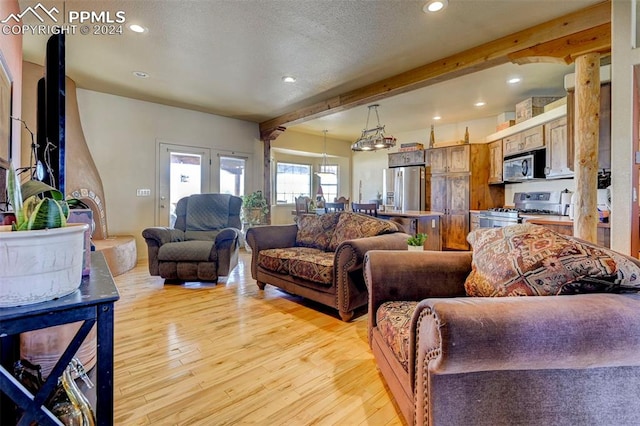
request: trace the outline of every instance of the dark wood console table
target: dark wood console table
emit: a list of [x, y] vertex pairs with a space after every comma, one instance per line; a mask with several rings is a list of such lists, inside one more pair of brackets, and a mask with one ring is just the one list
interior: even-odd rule
[[[44, 403], [57, 385], [57, 381], [79, 348], [95, 323], [97, 331], [96, 392], [96, 405], [95, 409], [97, 425], [113, 425], [113, 370], [114, 302], [119, 299], [119, 294], [103, 255], [99, 252], [92, 252], [91, 257], [91, 276], [84, 277], [80, 288], [70, 295], [52, 301], [15, 308], [0, 308], [0, 425], [13, 425], [19, 415], [18, 425], [28, 425], [35, 421], [41, 425], [60, 425], [63, 424], [44, 407]], [[13, 364], [19, 356], [19, 333], [79, 321], [84, 321], [77, 333], [52, 370], [44, 385], [36, 395], [32, 395], [12, 376]], [[18, 414], [14, 408], [14, 404], [19, 407]]]

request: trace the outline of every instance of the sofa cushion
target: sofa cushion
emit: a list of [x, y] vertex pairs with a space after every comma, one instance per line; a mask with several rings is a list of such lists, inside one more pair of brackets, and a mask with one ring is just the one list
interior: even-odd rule
[[334, 253], [307, 247], [294, 247], [290, 248], [282, 248], [261, 250], [258, 255], [258, 265], [265, 269], [282, 274], [286, 274], [318, 283], [328, 285], [333, 284], [333, 275]]
[[289, 271], [290, 275], [313, 282], [330, 286], [333, 282], [334, 260], [335, 253], [322, 251], [311, 251], [301, 252], [300, 255], [290, 260], [290, 267]]
[[376, 318], [377, 328], [384, 340], [404, 369], [408, 372], [409, 350], [410, 328], [412, 317], [418, 303], [414, 301], [392, 301], [383, 303], [378, 309], [376, 313]]
[[167, 243], [162, 245], [158, 251], [158, 261], [173, 261], [177, 262], [181, 261], [194, 262], [200, 262], [213, 261], [217, 260], [217, 256], [216, 251], [212, 249], [214, 245], [213, 241], [191, 240], [193, 241], [186, 241]]
[[472, 270], [465, 283], [466, 294], [470, 296], [525, 296], [571, 294], [591, 292], [618, 291], [624, 289], [640, 288], [640, 269], [639, 264], [624, 256], [607, 249], [590, 244], [572, 237], [564, 236], [539, 225], [521, 224], [500, 228], [482, 228], [469, 233], [468, 238], [473, 250]]
[[329, 250], [335, 251], [340, 244], [345, 241], [355, 239], [374, 236], [384, 234], [398, 232], [398, 228], [394, 223], [363, 214], [350, 212], [342, 212], [340, 216], [329, 245]]
[[338, 213], [326, 213], [328, 214], [317, 215], [313, 214], [303, 215], [297, 218], [297, 222], [298, 230], [296, 236], [296, 246], [310, 247], [322, 250], [327, 250], [337, 224], [340, 214]]

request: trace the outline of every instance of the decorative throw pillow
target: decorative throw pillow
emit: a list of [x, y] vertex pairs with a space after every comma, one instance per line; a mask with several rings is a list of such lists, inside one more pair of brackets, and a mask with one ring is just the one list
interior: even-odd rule
[[468, 238], [473, 250], [472, 270], [465, 283], [465, 289], [468, 296], [525, 296], [571, 294], [588, 292], [617, 291], [621, 289], [640, 289], [640, 264], [610, 250], [593, 245], [577, 239], [559, 234], [539, 225], [522, 224], [500, 228], [482, 228], [469, 233]]
[[310, 214], [308, 215], [303, 215], [297, 218], [297, 222], [298, 230], [296, 236], [296, 245], [299, 246], [315, 248], [326, 251], [333, 235], [340, 213], [329, 213], [321, 215]]
[[355, 239], [396, 232], [399, 230], [394, 223], [363, 214], [350, 212], [343, 212], [339, 219], [329, 245], [329, 251], [335, 251], [338, 245], [345, 241]]

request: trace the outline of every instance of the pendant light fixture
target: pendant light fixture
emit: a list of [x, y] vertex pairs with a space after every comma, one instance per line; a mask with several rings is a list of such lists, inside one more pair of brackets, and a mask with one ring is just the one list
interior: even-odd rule
[[[369, 109], [365, 128], [362, 132], [360, 138], [353, 143], [351, 147], [352, 151], [373, 151], [381, 149], [386, 149], [395, 146], [396, 142], [395, 138], [391, 136], [385, 136], [384, 131], [385, 126], [381, 126], [378, 111], [379, 104], [375, 104], [368, 106]], [[371, 110], [374, 110], [377, 118], [377, 126], [373, 128], [369, 129], [369, 122]]]
[[327, 164], [327, 160], [326, 137], [328, 130], [323, 130], [324, 136], [324, 141], [323, 160], [318, 172], [314, 173], [321, 178], [321, 179], [327, 177], [331, 176], [335, 176], [335, 173], [330, 170]]

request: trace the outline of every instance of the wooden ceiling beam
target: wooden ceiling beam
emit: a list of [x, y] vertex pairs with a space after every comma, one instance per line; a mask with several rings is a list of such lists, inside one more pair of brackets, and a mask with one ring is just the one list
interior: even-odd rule
[[606, 54], [611, 51], [611, 22], [599, 26], [525, 49], [516, 52], [509, 55], [509, 59], [513, 62], [521, 65], [530, 63], [547, 62], [570, 64], [573, 63], [576, 57], [589, 53], [595, 53]]
[[[261, 132], [284, 126], [289, 126], [338, 112], [451, 79], [506, 63], [511, 61], [510, 56], [522, 51], [569, 37], [596, 27], [611, 24], [611, 4], [609, 0], [584, 9], [481, 45], [368, 85], [260, 123]], [[578, 52], [585, 51], [582, 45], [578, 44], [571, 46]], [[579, 43], [580, 37], [574, 37], [575, 42]], [[524, 60], [525, 56], [520, 56], [518, 60]]]

